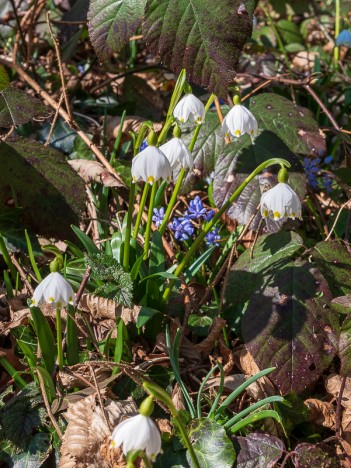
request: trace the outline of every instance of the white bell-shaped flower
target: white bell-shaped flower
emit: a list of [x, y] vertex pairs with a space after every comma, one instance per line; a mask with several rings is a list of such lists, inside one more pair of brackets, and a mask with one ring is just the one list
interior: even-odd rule
[[240, 104], [236, 104], [228, 113], [223, 120], [222, 127], [226, 135], [229, 133], [234, 137], [238, 138], [246, 133], [254, 137], [258, 135], [258, 125], [256, 119], [252, 113], [247, 108]]
[[166, 143], [159, 148], [164, 153], [168, 160], [173, 170], [174, 170], [180, 166], [182, 168], [191, 170], [193, 167], [193, 159], [191, 153], [181, 139], [177, 137], [174, 137]]
[[261, 213], [264, 218], [270, 217], [277, 221], [284, 218], [290, 218], [294, 219], [297, 218], [302, 219], [301, 214], [301, 203], [299, 198], [293, 189], [286, 183], [281, 182], [263, 194], [261, 198]]
[[131, 171], [132, 175], [132, 181], [135, 182], [142, 180], [151, 184], [152, 185], [157, 179], [163, 179], [167, 181], [171, 180], [172, 171], [171, 166], [167, 158], [161, 150], [155, 146], [149, 146], [134, 157], [132, 161], [132, 167]]
[[205, 108], [203, 103], [195, 96], [191, 93], [184, 96], [177, 104], [174, 109], [173, 113], [176, 118], [182, 123], [187, 122], [190, 116], [198, 125], [202, 123], [205, 117]]
[[66, 306], [68, 304], [74, 304], [74, 293], [72, 288], [70, 284], [60, 273], [56, 272], [52, 272], [37, 286], [34, 292], [32, 299], [32, 306], [39, 306], [44, 303], [48, 303], [57, 308], [61, 308]]
[[162, 452], [161, 447], [161, 436], [154, 422], [150, 417], [139, 414], [139, 415], [126, 419], [117, 425], [112, 434], [111, 439], [111, 447], [115, 448], [123, 445], [123, 452], [126, 456], [130, 450], [143, 450], [151, 461], [155, 460], [157, 455]]

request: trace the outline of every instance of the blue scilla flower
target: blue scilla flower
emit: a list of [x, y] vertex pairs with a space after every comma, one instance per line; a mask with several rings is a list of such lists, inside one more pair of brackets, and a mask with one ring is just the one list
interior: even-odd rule
[[218, 242], [220, 240], [220, 236], [218, 234], [219, 228], [215, 228], [209, 232], [205, 237], [206, 244], [209, 246], [213, 245], [217, 246], [219, 245]]
[[340, 33], [337, 37], [335, 42], [336, 46], [342, 46], [351, 47], [351, 32], [347, 29], [342, 30]]
[[215, 214], [215, 210], [209, 210], [203, 215], [203, 219], [207, 222], [208, 222], [212, 219]]
[[319, 188], [318, 187], [316, 176], [319, 170], [319, 165], [322, 159], [318, 158], [312, 159], [304, 158], [303, 164], [305, 171], [308, 183], [310, 185], [315, 189]]
[[175, 217], [171, 225], [171, 228], [174, 232], [175, 239], [181, 241], [187, 240], [193, 234], [194, 230], [194, 228], [191, 223], [189, 219], [181, 218], [177, 219]]
[[164, 218], [165, 212], [164, 206], [159, 209], [155, 208], [153, 210], [154, 215], [152, 216], [152, 220], [158, 228], [162, 223]]
[[147, 148], [148, 144], [146, 139], [144, 139], [140, 147], [139, 153], [140, 152]]
[[324, 175], [326, 176], [322, 179], [321, 184], [324, 190], [326, 190], [327, 193], [329, 193], [333, 190], [332, 186], [333, 182], [333, 178], [331, 176], [327, 175]]
[[190, 201], [188, 210], [186, 211], [185, 216], [191, 219], [198, 219], [202, 216], [206, 215], [206, 209], [203, 205], [201, 200], [199, 196], [197, 196], [192, 200]]
[[333, 156], [331, 155], [329, 155], [325, 157], [324, 162], [326, 164], [330, 164], [332, 162], [333, 158]]

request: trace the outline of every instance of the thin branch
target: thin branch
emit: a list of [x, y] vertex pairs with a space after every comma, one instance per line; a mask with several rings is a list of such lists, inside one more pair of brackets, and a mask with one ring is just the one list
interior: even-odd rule
[[37, 370], [37, 374], [45, 406], [49, 417], [57, 433], [58, 437], [62, 440], [63, 436], [59, 426], [51, 410], [51, 409], [47, 396], [45, 388], [44, 382], [40, 373]]
[[52, 121], [49, 133], [45, 143], [44, 142], [44, 146], [48, 146], [50, 142], [51, 138], [55, 125], [56, 125], [59, 114], [59, 110], [61, 107], [62, 102], [64, 98], [64, 93], [61, 93], [60, 99], [58, 105], [59, 107], [56, 109], [53, 121]]

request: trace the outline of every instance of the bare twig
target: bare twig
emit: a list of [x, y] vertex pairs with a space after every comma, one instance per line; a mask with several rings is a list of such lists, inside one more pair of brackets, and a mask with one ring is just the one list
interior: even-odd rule
[[105, 409], [102, 402], [100, 390], [98, 385], [93, 367], [89, 365], [90, 370], [94, 381], [95, 387], [96, 392], [98, 397], [99, 402], [103, 415], [105, 422], [110, 431], [112, 430], [110, 423], [106, 415], [105, 410]]
[[51, 421], [57, 433], [58, 437], [62, 440], [63, 436], [59, 426], [51, 410], [51, 409], [47, 396], [43, 379], [39, 371], [37, 371], [37, 374], [41, 391], [46, 409], [46, 410]]
[[346, 377], [345, 375], [342, 379], [337, 401], [335, 416], [335, 434], [337, 437], [341, 436], [341, 405], [343, 394], [345, 388], [346, 382]]
[[22, 281], [23, 281], [31, 295], [33, 295], [34, 291], [33, 287], [31, 285], [27, 279], [27, 275], [17, 260], [14, 254], [11, 254], [11, 260], [14, 265], [18, 271], [20, 275]]
[[325, 240], [325, 241], [329, 241], [330, 238], [333, 232], [334, 231], [340, 216], [342, 211], [346, 206], [350, 205], [351, 208], [351, 200], [349, 200], [342, 205], [341, 206], [336, 217], [332, 227], [328, 235]]
[[60, 99], [58, 104], [58, 108], [56, 110], [53, 121], [52, 121], [49, 133], [45, 143], [44, 146], [48, 146], [50, 142], [53, 131], [57, 121], [59, 115], [59, 111], [61, 107], [62, 102], [64, 98], [64, 93], [61, 93]]

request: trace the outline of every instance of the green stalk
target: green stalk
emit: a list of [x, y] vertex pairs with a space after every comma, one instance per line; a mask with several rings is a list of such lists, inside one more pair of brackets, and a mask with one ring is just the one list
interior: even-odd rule
[[194, 450], [189, 439], [186, 429], [181, 418], [170, 397], [167, 392], [157, 385], [153, 383], [149, 382], [144, 382], [143, 386], [149, 394], [153, 396], [160, 401], [167, 405], [170, 410], [176, 424], [182, 437], [184, 443], [189, 452], [192, 462], [194, 468], [201, 468], [197, 458]]
[[129, 196], [129, 200], [127, 218], [127, 222], [125, 230], [124, 250], [123, 255], [123, 269], [128, 272], [129, 268], [130, 248], [131, 229], [132, 221], [132, 216], [134, 207], [135, 191], [135, 185], [132, 181]]
[[62, 325], [61, 314], [61, 310], [57, 308], [56, 311], [56, 321], [57, 341], [57, 348], [58, 356], [59, 370], [62, 371], [63, 369], [63, 358], [62, 337]]
[[137, 216], [133, 233], [133, 238], [135, 238], [136, 240], [139, 231], [139, 227], [141, 222], [142, 216], [144, 209], [148, 193], [149, 188], [149, 184], [145, 183], [141, 200]]
[[[336, 0], [335, 11], [335, 39], [336, 39], [340, 32], [340, 0]], [[339, 58], [339, 46], [335, 46], [334, 51], [334, 63], [336, 67], [338, 66]]]
[[145, 234], [144, 255], [144, 260], [147, 259], [149, 250], [150, 240], [152, 221], [153, 211], [156, 193], [157, 191], [157, 184], [155, 183], [152, 185], [152, 189], [150, 197], [149, 206], [148, 217]]
[[[214, 226], [221, 217], [227, 210], [233, 202], [241, 193], [251, 180], [259, 174], [265, 168], [274, 164], [283, 164], [288, 167], [290, 167], [290, 163], [284, 159], [278, 158], [273, 158], [264, 162], [255, 169], [244, 181], [231, 196], [218, 212], [215, 215], [212, 219], [204, 228], [195, 240], [181, 262], [180, 263], [174, 273], [175, 276], [179, 277], [197, 249], [207, 234]], [[169, 297], [174, 284], [176, 280], [171, 280], [164, 292], [163, 297], [163, 301], [166, 301]]]
[[163, 235], [167, 225], [168, 221], [173, 209], [176, 202], [179, 190], [185, 176], [185, 170], [183, 167], [180, 172], [175, 186], [169, 203], [163, 220], [159, 230], [162, 236]]

